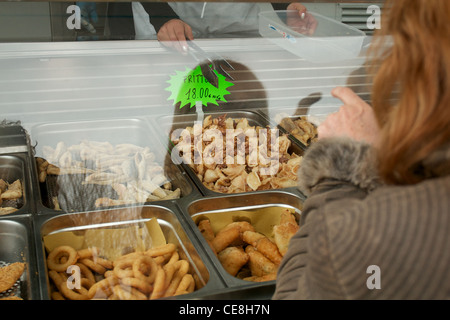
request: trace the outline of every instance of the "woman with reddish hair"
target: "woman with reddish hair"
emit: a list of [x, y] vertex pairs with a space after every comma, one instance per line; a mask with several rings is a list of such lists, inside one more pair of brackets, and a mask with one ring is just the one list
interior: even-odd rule
[[289, 249], [280, 265], [274, 299], [450, 299], [450, 23], [450, 0], [387, 0], [384, 10], [381, 29], [376, 33], [368, 59], [373, 83], [371, 107], [348, 88], [335, 88], [331, 93], [344, 103], [339, 111], [329, 116], [319, 127], [319, 139], [306, 152], [299, 172], [300, 190], [307, 195], [302, 214], [300, 231], [291, 239]]

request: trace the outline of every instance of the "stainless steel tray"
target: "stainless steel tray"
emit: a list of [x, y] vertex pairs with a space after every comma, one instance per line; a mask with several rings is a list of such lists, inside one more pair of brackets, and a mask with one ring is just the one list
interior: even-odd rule
[[184, 227], [185, 223], [175, 204], [167, 202], [165, 207], [156, 205], [148, 205], [131, 210], [124, 208], [68, 214], [54, 215], [50, 214], [44, 215], [39, 215], [35, 217], [35, 228], [39, 275], [41, 286], [41, 293], [42, 299], [50, 299], [49, 294], [49, 290], [50, 286], [46, 264], [46, 254], [43, 241], [44, 236], [64, 231], [73, 231], [82, 232], [87, 229], [104, 228], [132, 225], [136, 225], [152, 218], [156, 218], [163, 232], [167, 242], [177, 244], [179, 249], [189, 261], [195, 272], [204, 286], [189, 294], [176, 297], [178, 299], [193, 299], [218, 292], [225, 287], [221, 279], [218, 275], [208, 256], [204, 252], [203, 248], [188, 228]]
[[29, 156], [25, 153], [13, 153], [11, 154], [0, 154], [0, 179], [2, 179], [9, 184], [12, 184], [14, 181], [19, 180], [22, 188], [22, 196], [15, 199], [4, 199], [0, 205], [3, 208], [9, 207], [17, 209], [17, 211], [4, 215], [0, 215], [0, 217], [7, 216], [29, 214], [33, 211], [33, 200], [31, 187]]
[[18, 153], [23, 152], [28, 152], [28, 137], [26, 132], [23, 127], [17, 124], [13, 123], [11, 124], [4, 124], [0, 125], [0, 154]]
[[273, 110], [269, 120], [277, 125], [281, 130], [285, 131], [296, 144], [306, 148], [310, 145], [310, 143], [306, 143], [297, 138], [292, 132], [292, 127], [288, 126], [289, 122], [284, 124], [283, 120], [289, 120], [293, 121], [298, 119], [301, 117], [305, 117], [307, 121], [317, 127], [328, 115], [338, 110], [338, 108], [331, 106], [324, 106], [303, 107], [293, 108], [282, 108]]
[[300, 192], [293, 190], [256, 192], [251, 194], [228, 195], [220, 197], [208, 197], [194, 201], [190, 203], [180, 202], [183, 214], [185, 214], [187, 223], [191, 228], [193, 233], [200, 239], [205, 251], [207, 252], [211, 260], [228, 287], [227, 294], [220, 295], [220, 292], [213, 293], [213, 298], [220, 298], [231, 299], [241, 297], [240, 289], [244, 293], [246, 289], [255, 292], [257, 291], [249, 289], [262, 287], [260, 292], [265, 292], [263, 298], [270, 298], [274, 291], [275, 281], [257, 282], [246, 281], [233, 276], [227, 273], [199, 230], [196, 223], [206, 215], [220, 215], [222, 219], [224, 216], [231, 220], [239, 216], [242, 211], [251, 211], [266, 210], [276, 207], [292, 209], [299, 220], [305, 198]]
[[32, 222], [29, 216], [23, 216], [19, 217], [13, 217], [6, 219], [0, 219], [0, 267], [16, 262], [24, 262], [26, 266], [24, 271], [21, 277], [11, 289], [0, 294], [0, 298], [7, 297], [11, 295], [17, 296], [25, 300], [35, 300], [39, 299], [39, 284], [35, 275], [37, 273], [35, 255], [32, 233]]
[[[172, 190], [179, 188], [181, 192], [180, 197], [194, 196], [198, 191], [186, 176], [186, 172], [179, 166], [164, 163], [167, 151], [158, 138], [156, 134], [144, 119], [115, 119], [113, 120], [97, 120], [39, 124], [32, 127], [30, 132], [32, 139], [37, 142], [36, 151], [36, 157], [44, 157], [44, 149], [47, 145], [54, 149], [58, 143], [63, 143], [67, 147], [79, 145], [82, 141], [99, 142], [107, 142], [112, 145], [129, 144], [143, 148], [148, 148], [155, 156], [153, 162], [164, 167], [164, 174], [172, 184]], [[86, 174], [72, 174], [70, 175], [49, 175], [44, 184], [40, 182], [40, 193], [41, 203], [44, 207], [55, 209], [53, 202], [54, 197], [58, 198], [61, 209], [66, 212], [78, 212], [96, 210], [94, 203], [97, 198], [104, 197], [113, 198], [117, 195], [110, 185], [102, 185], [94, 184], [82, 185]], [[170, 200], [155, 200], [156, 203]]]
[[[180, 115], [160, 117], [154, 123], [165, 136], [165, 142], [169, 141], [170, 133], [174, 130], [179, 129], [183, 129], [189, 126], [192, 126], [197, 119], [197, 114], [190, 114], [188, 115]], [[275, 127], [274, 123], [257, 112], [247, 111], [232, 111], [219, 113], [214, 112], [210, 113], [205, 113], [205, 116], [212, 115], [213, 119], [219, 116], [226, 114], [226, 117], [236, 119], [244, 118], [248, 119], [249, 125], [254, 126], [266, 127], [268, 126]], [[206, 196], [216, 196], [223, 195], [226, 193], [221, 193], [210, 189], [205, 186], [196, 175], [192, 168], [188, 164], [182, 163], [182, 165], [202, 194]], [[299, 155], [303, 155], [305, 148], [302, 144], [295, 143], [290, 137], [292, 142], [288, 152], [290, 153], [294, 152]], [[253, 191], [251, 192], [245, 192], [239, 194], [252, 194], [255, 192], [263, 192], [261, 191]], [[173, 145], [169, 146], [171, 152], [174, 146]], [[282, 128], [280, 134], [286, 133]]]

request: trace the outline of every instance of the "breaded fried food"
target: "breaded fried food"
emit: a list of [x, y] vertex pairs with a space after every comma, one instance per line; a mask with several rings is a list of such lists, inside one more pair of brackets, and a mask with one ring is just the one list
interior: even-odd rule
[[260, 252], [254, 247], [249, 244], [245, 249], [245, 251], [249, 257], [248, 265], [252, 275], [258, 277], [265, 276], [277, 272], [277, 266], [264, 255]]
[[243, 247], [227, 247], [218, 254], [218, 258], [224, 268], [227, 272], [233, 276], [235, 276], [244, 265], [248, 262], [249, 258], [248, 254], [244, 252]]
[[25, 268], [25, 263], [17, 262], [11, 264], [4, 267], [0, 268], [0, 292], [6, 291], [7, 290], [11, 288], [21, 276]]
[[14, 295], [10, 296], [8, 296], [6, 297], [0, 298], [0, 300], [23, 300], [23, 299]]
[[20, 181], [21, 180], [17, 180], [12, 183], [13, 184], [8, 185], [8, 189], [1, 194], [1, 198], [4, 200], [10, 200], [17, 199], [22, 197], [22, 185]]
[[0, 193], [2, 193], [6, 191], [7, 187], [8, 187], [7, 182], [6, 182], [2, 179], [0, 179]]
[[242, 239], [244, 231], [255, 231], [254, 227], [248, 222], [246, 221], [236, 221], [229, 224], [222, 229], [222, 230], [226, 230], [232, 228], [238, 227], [240, 233], [239, 238], [234, 241], [234, 242], [229, 245], [233, 246], [240, 246], [244, 245], [243, 239]]
[[13, 207], [1, 207], [0, 210], [0, 216], [3, 215], [7, 215], [12, 213], [18, 211], [18, 209]]
[[213, 244], [213, 241], [215, 237], [215, 235], [211, 225], [210, 220], [206, 219], [202, 220], [198, 223], [199, 232], [200, 231], [201, 232], [209, 246], [210, 246], [214, 253], [217, 254], [216, 250]]
[[295, 233], [299, 230], [299, 226], [296, 221], [294, 216], [291, 212], [287, 211], [282, 213], [281, 216], [280, 224], [273, 227], [273, 231], [274, 241], [278, 248], [281, 255], [284, 256], [287, 251], [290, 240]]
[[234, 227], [223, 229], [218, 232], [215, 237], [211, 242], [216, 252], [218, 253], [240, 238], [240, 227], [238, 226], [234, 226]]
[[245, 231], [243, 234], [243, 240], [247, 243], [253, 246], [254, 248], [265, 256], [276, 265], [280, 265], [282, 257], [278, 249], [277, 245], [264, 235], [260, 233], [251, 231]]
[[206, 219], [203, 219], [205, 220], [201, 220], [198, 224], [198, 227], [200, 231], [204, 237], [207, 241], [212, 241], [215, 237], [214, 232], [211, 226], [210, 220]]

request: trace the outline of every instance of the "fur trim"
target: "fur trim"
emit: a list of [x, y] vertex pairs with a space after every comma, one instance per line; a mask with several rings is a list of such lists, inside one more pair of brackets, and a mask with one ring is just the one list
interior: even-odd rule
[[299, 179], [299, 188], [305, 195], [309, 195], [314, 187], [321, 181], [325, 179], [331, 179], [349, 182], [368, 191], [372, 190], [380, 184], [375, 163], [375, 157], [373, 148], [369, 144], [348, 138], [339, 137], [322, 139], [314, 143], [306, 150], [298, 173]]

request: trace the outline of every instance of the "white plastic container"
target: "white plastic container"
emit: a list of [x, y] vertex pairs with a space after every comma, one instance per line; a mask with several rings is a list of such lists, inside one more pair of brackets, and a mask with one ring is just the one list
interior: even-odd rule
[[[306, 35], [303, 28], [298, 27], [304, 20], [299, 16], [297, 11], [287, 10], [276, 10], [272, 11], [264, 11], [259, 14], [259, 32], [263, 37], [272, 41], [281, 47], [303, 58], [312, 62], [322, 63], [339, 61], [356, 58], [360, 54], [365, 36], [365, 33], [353, 27], [313, 12], [309, 11], [307, 14], [311, 15], [317, 22], [317, 26], [313, 34]], [[289, 26], [286, 22], [289, 16]]]

